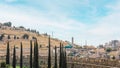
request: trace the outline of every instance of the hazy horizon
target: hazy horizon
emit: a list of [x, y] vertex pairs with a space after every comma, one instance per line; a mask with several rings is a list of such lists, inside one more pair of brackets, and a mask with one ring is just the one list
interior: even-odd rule
[[79, 0], [56, 0], [15, 0], [0, 0], [0, 22], [2, 23], [10, 21], [13, 25], [18, 26], [25, 26], [23, 27], [39, 30], [40, 33], [47, 33], [51, 35], [53, 31], [53, 37], [65, 40], [71, 41], [71, 38], [74, 37], [75, 44], [76, 43], [80, 45], [82, 44], [83, 45], [85, 44], [85, 40], [87, 40], [87, 44], [96, 46], [100, 44], [105, 44], [103, 43], [108, 42], [111, 40], [120, 40], [119, 38], [120, 26], [119, 28], [120, 22], [120, 11], [120, 0]]

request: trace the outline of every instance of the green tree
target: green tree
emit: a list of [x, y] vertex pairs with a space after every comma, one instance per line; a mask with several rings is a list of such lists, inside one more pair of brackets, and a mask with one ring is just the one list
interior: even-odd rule
[[59, 68], [62, 68], [62, 46], [60, 42], [60, 50], [59, 61]]
[[64, 49], [63, 44], [60, 43], [60, 53], [59, 64], [59, 68], [67, 68], [67, 64], [66, 57], [66, 51], [67, 50], [63, 49], [63, 47]]
[[62, 43], [61, 50], [61, 68], [64, 68], [64, 58], [65, 60], [64, 55], [63, 45]]
[[5, 26], [11, 27], [12, 25], [12, 23], [10, 22], [6, 22], [2, 24]]
[[16, 49], [14, 45], [13, 54], [13, 60], [12, 67], [15, 68], [16, 68]]
[[0, 68], [6, 68], [6, 63], [5, 62], [1, 62], [1, 64]]
[[33, 68], [39, 68], [39, 57], [38, 59], [39, 54], [38, 51], [39, 53], [38, 48], [38, 44], [36, 39], [34, 46], [34, 64]]
[[48, 42], [48, 68], [51, 68], [51, 46], [50, 37], [49, 35]]
[[6, 64], [9, 65], [10, 63], [10, 58], [9, 60], [10, 56], [10, 54], [9, 50], [10, 52], [9, 46], [9, 42], [7, 42], [7, 46], [6, 57]]
[[21, 48], [20, 52], [21, 50], [20, 55], [20, 68], [23, 68], [23, 52], [22, 41], [21, 44]]
[[23, 26], [19, 26], [19, 28], [26, 28]]
[[30, 42], [30, 68], [32, 68], [32, 64], [33, 66], [32, 61], [32, 39]]
[[111, 48], [107, 48], [106, 51], [107, 52], [111, 52], [113, 50]]
[[64, 55], [64, 68], [67, 68], [67, 59], [66, 50], [65, 48]]
[[57, 47], [55, 45], [55, 63], [54, 68], [57, 68]]

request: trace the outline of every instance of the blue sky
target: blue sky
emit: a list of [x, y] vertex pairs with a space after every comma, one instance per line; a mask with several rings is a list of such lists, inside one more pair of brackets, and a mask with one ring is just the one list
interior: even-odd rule
[[28, 28], [36, 29], [40, 31], [40, 33], [44, 33], [47, 32], [48, 34], [52, 34], [52, 31], [54, 37], [59, 39], [71, 41], [71, 37], [74, 37], [75, 39], [75, 43], [80, 44], [78, 45], [83, 45], [85, 44], [85, 40], [87, 40], [89, 45], [93, 45], [98, 46], [96, 45], [103, 44], [111, 40], [118, 39], [119, 41], [120, 33], [119, 35], [120, 30], [120, 26], [119, 28], [120, 22], [120, 7], [119, 9], [120, 0], [0, 0], [0, 22], [5, 22], [10, 21], [14, 24], [12, 25], [18, 26], [22, 25]]

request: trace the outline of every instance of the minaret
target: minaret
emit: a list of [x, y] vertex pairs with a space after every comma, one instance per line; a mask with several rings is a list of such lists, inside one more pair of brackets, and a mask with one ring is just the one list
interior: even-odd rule
[[72, 36], [72, 44], [74, 44], [74, 38]]

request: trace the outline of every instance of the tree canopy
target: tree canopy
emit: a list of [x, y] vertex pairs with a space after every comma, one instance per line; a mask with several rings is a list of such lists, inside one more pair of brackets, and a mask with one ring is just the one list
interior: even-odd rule
[[6, 22], [2, 24], [5, 26], [11, 27], [12, 25], [12, 23], [10, 22]]

